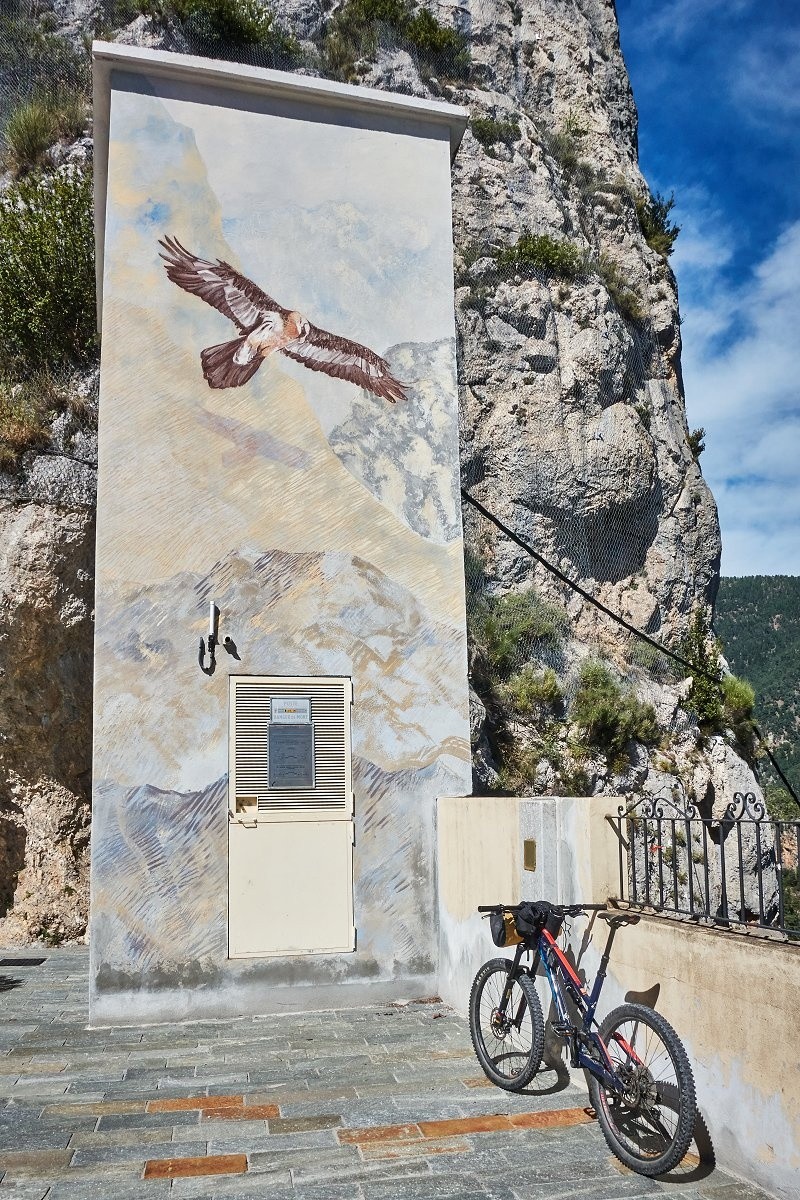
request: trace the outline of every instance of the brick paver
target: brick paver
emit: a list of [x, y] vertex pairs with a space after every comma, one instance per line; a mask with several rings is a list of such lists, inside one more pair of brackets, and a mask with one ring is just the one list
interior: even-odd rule
[[628, 1172], [611, 1156], [589, 1110], [585, 1089], [567, 1072], [543, 1071], [519, 1097], [494, 1088], [478, 1069], [465, 1022], [439, 1003], [126, 1028], [87, 1029], [87, 953], [82, 947], [47, 951], [43, 965], [0, 965], [0, 1200], [182, 1200], [542, 1200], [642, 1200], [667, 1194], [679, 1200], [765, 1200], [762, 1194], [691, 1157], [669, 1177], [654, 1182]]

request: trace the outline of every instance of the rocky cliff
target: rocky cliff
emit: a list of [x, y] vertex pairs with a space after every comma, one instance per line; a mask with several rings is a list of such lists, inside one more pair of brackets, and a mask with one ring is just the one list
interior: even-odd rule
[[55, 943], [84, 934], [87, 917], [91, 786], [94, 512], [96, 481], [96, 409], [91, 402], [96, 380], [85, 380], [84, 397], [89, 401], [79, 416], [65, 411], [53, 423], [46, 445], [29, 454], [21, 469], [0, 474], [0, 839], [0, 939], [6, 944], [37, 938]]
[[[454, 249], [462, 415], [463, 482], [473, 495], [570, 578], [635, 625], [674, 645], [685, 635], [693, 611], [710, 612], [717, 588], [720, 544], [715, 506], [692, 451], [683, 403], [677, 290], [662, 243], [652, 235], [652, 201], [637, 164], [637, 114], [620, 48], [613, 0], [478, 0], [430, 8], [441, 25], [409, 27], [409, 6], [386, 4], [369, 37], [358, 22], [373, 10], [362, 0], [333, 5], [315, 0], [280, 0], [275, 10], [293, 68], [465, 105], [472, 118], [453, 168]], [[716, 810], [736, 790], [757, 788], [752, 771], [725, 746], [722, 732], [704, 731], [682, 705], [688, 690], [658, 664], [637, 654], [629, 636], [467, 506], [465, 524], [471, 572], [470, 613], [473, 635], [473, 725], [477, 786], [560, 791], [615, 789], [702, 800]], [[73, 936], [85, 921], [90, 753], [93, 457], [87, 438], [61, 422], [45, 454], [30, 453], [15, 474], [1, 476], [0, 661], [3, 707], [0, 757], [0, 913], [0, 940], [29, 935]], [[55, 0], [55, 20], [74, 43], [95, 30], [129, 43], [197, 49], [178, 21], [131, 14], [134, 8], [88, 0]], [[585, 665], [599, 660], [632, 716], [620, 748], [589, 738], [574, 709]], [[496, 626], [515, 628], [501, 602], [508, 594], [534, 598], [551, 623], [547, 636], [525, 625], [524, 654], [500, 661]], [[519, 679], [533, 681], [523, 704]], [[456, 29], [449, 41], [435, 30]], [[123, 11], [129, 24], [113, 28]]]

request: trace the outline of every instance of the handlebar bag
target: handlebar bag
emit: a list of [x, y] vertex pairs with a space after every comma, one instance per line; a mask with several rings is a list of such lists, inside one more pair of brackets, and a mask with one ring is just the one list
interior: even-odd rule
[[533, 902], [524, 902], [518, 906], [515, 916], [516, 931], [523, 938], [538, 935], [544, 927], [553, 937], [557, 936], [563, 923], [563, 916], [549, 901], [541, 900]]
[[504, 947], [514, 945], [524, 940], [524, 936], [519, 933], [515, 925], [515, 915], [509, 912], [504, 913], [491, 913], [489, 919], [491, 935], [495, 946]]

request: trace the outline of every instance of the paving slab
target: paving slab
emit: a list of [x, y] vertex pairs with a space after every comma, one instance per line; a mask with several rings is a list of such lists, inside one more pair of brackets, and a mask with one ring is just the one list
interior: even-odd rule
[[761, 1192], [697, 1161], [655, 1181], [632, 1174], [611, 1156], [596, 1122], [585, 1111], [589, 1100], [580, 1078], [563, 1067], [544, 1069], [520, 1096], [497, 1089], [484, 1077], [473, 1054], [466, 1023], [438, 1001], [351, 1010], [88, 1030], [88, 955], [85, 948], [46, 949], [42, 966], [26, 968], [0, 1009], [0, 1200], [346, 1200], [654, 1200], [767, 1200]]

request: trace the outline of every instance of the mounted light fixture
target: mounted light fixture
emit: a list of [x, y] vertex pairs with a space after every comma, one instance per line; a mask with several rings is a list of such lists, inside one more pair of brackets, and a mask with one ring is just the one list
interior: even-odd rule
[[[199, 651], [199, 664], [204, 673], [209, 675], [213, 674], [216, 664], [215, 654], [218, 641], [217, 633], [218, 627], [219, 612], [212, 598], [209, 602], [209, 612], [207, 638], [205, 642], [201, 637]], [[205, 662], [206, 651], [208, 655], [208, 666]]]

